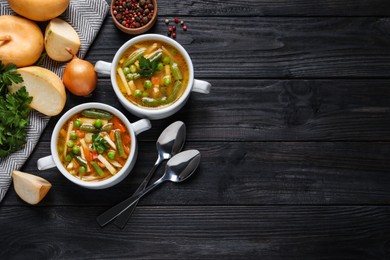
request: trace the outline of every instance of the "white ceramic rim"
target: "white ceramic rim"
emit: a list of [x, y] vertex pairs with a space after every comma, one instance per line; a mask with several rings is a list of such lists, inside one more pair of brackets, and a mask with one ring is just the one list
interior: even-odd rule
[[[69, 180], [74, 183], [84, 187], [93, 188], [107, 187], [118, 179], [129, 170], [129, 167], [134, 159], [135, 152], [136, 146], [136, 138], [133, 127], [130, 122], [120, 111], [113, 107], [102, 103], [90, 102], [92, 103], [85, 103], [74, 107], [65, 113], [59, 120], [56, 124], [52, 134], [51, 143], [51, 151], [52, 157], [57, 167], [64, 176]], [[127, 160], [124, 166], [113, 176], [107, 179], [100, 181], [91, 182], [83, 181], [71, 175], [65, 168], [60, 161], [58, 156], [57, 145], [57, 141], [60, 129], [61, 129], [65, 122], [75, 114], [85, 109], [89, 109], [91, 108], [100, 109], [111, 113], [118, 117], [125, 125], [131, 137], [130, 157]]]
[[[193, 64], [191, 59], [188, 53], [184, 48], [184, 47], [174, 40], [166, 36], [161, 35], [157, 34], [145, 34], [143, 35], [137, 36], [131, 39], [121, 46], [114, 56], [111, 67], [111, 73], [110, 75], [113, 88], [119, 100], [124, 104], [130, 109], [137, 112], [138, 114], [142, 114], [148, 117], [154, 117], [160, 115], [168, 114], [172, 111], [176, 111], [176, 109], [180, 109], [182, 105], [187, 99], [192, 89], [194, 81], [194, 73]], [[116, 70], [117, 64], [122, 54], [132, 45], [144, 40], [157, 40], [165, 42], [173, 46], [182, 54], [186, 61], [189, 71], [189, 78], [188, 83], [185, 90], [179, 99], [178, 98], [175, 102], [163, 107], [159, 108], [160, 107], [155, 108], [141, 107], [136, 105], [127, 99], [120, 90], [118, 85], [116, 81]]]

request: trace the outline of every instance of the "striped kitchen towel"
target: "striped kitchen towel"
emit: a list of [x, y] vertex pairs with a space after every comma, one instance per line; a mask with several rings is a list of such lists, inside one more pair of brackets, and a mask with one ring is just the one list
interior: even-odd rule
[[[80, 37], [81, 45], [78, 57], [83, 58], [87, 52], [90, 45], [91, 45], [100, 29], [103, 22], [109, 10], [109, 6], [105, 0], [71, 0], [69, 7], [67, 9], [59, 18], [63, 19], [73, 26]], [[2, 201], [11, 183], [11, 171], [20, 169], [32, 152], [48, 122], [50, 118], [33, 110], [30, 116], [30, 123], [27, 129], [27, 143], [25, 147], [5, 158], [0, 159], [0, 202]], [[42, 67], [49, 69], [61, 77], [65, 64], [53, 61], [49, 57], [45, 57], [42, 63]], [[0, 0], [0, 15], [15, 14], [10, 8], [7, 3], [7, 0]]]

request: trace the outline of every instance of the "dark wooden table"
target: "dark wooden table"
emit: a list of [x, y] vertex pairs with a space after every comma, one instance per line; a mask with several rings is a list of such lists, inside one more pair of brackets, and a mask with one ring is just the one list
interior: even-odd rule
[[[43, 176], [53, 184], [53, 189], [38, 206], [28, 206], [19, 199], [11, 187], [0, 208], [0, 259], [209, 259], [390, 259], [390, 2], [386, 0], [274, 0], [220, 1], [198, 0], [183, 1], [159, 0], [159, 20], [150, 33], [166, 34], [167, 27], [162, 20], [179, 17], [185, 20], [189, 29], [185, 34], [180, 29], [177, 39], [188, 51], [193, 59], [196, 78], [207, 80], [213, 84], [211, 95], [193, 94], [185, 107], [177, 114], [167, 119], [154, 121], [152, 129], [139, 135], [139, 158], [131, 175], [116, 187], [98, 191], [83, 189], [69, 182], [56, 170], [37, 172], [36, 160], [48, 154], [51, 134], [58, 117], [52, 118], [33, 154], [22, 170]], [[199, 149], [203, 157], [197, 173], [183, 184], [166, 184], [142, 200], [131, 220], [122, 231], [112, 225], [102, 229], [94, 220], [97, 215], [132, 194], [156, 160], [155, 142], [163, 129], [177, 119], [187, 124], [187, 149]], [[131, 37], [115, 29], [111, 17], [107, 17], [101, 31], [86, 57], [90, 61], [111, 60], [119, 47]], [[124, 110], [115, 97], [108, 78], [99, 78], [98, 88], [90, 98], [80, 98], [69, 94], [65, 110], [83, 102], [96, 101], [111, 104], [126, 113], [131, 121], [139, 119]]]

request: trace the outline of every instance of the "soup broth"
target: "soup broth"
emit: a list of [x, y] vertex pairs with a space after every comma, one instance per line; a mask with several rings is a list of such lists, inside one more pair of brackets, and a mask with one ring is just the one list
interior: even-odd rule
[[117, 117], [103, 110], [88, 109], [76, 114], [63, 125], [60, 131], [57, 141], [57, 149], [60, 161], [67, 171], [72, 175], [84, 181], [100, 181], [109, 178], [117, 173], [124, 165], [130, 154], [131, 140], [129, 132], [122, 121]]
[[159, 107], [168, 105], [176, 101], [182, 95], [189, 80], [189, 73], [188, 66], [182, 54], [174, 47], [164, 42], [152, 40], [140, 42], [132, 46], [122, 54], [117, 65], [116, 76], [116, 80], [121, 91], [126, 98], [136, 105], [144, 107]]

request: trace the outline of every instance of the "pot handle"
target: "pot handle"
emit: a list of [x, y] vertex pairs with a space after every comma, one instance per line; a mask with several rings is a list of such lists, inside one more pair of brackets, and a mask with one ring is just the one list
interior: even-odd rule
[[111, 67], [112, 63], [107, 62], [103, 61], [97, 61], [94, 68], [97, 73], [100, 73], [106, 75], [110, 75], [111, 71]]
[[145, 131], [150, 129], [151, 128], [151, 124], [150, 120], [146, 119], [142, 119], [132, 123], [133, 130], [134, 128], [135, 135], [137, 135]]
[[192, 91], [195, 92], [206, 94], [208, 94], [210, 93], [211, 85], [210, 83], [205, 81], [201, 80], [194, 79], [194, 83], [193, 86]]
[[53, 156], [50, 155], [39, 159], [38, 158], [37, 165], [38, 170], [45, 170], [47, 169], [56, 167], [56, 165], [53, 159]]

